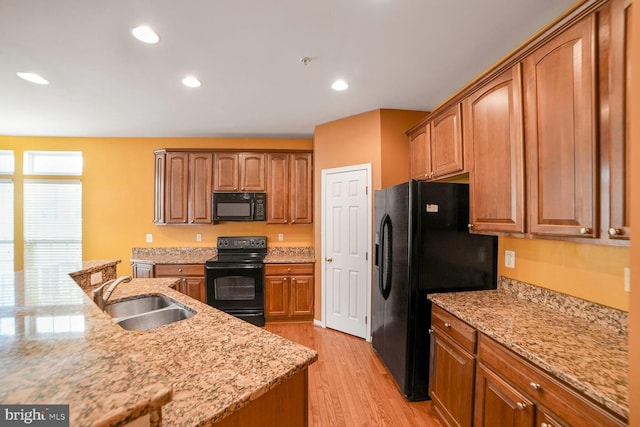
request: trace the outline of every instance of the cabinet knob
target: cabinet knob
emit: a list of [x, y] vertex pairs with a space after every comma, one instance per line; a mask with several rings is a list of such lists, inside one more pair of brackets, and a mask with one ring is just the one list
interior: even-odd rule
[[473, 229], [473, 224], [469, 223], [468, 225], [468, 229], [471, 230]]
[[452, 325], [449, 323], [444, 323], [444, 326], [447, 328], [451, 328]]
[[241, 187], [241, 190], [244, 191], [245, 189], [245, 187]]
[[324, 259], [326, 260], [324, 261], [328, 262], [332, 262], [333, 260], [332, 258], [328, 257]]
[[580, 234], [583, 235], [587, 235], [592, 233], [592, 230], [593, 229], [584, 227], [580, 229]]
[[234, 187], [233, 190], [236, 191], [237, 191], [237, 187]]
[[285, 223], [287, 223], [289, 221], [285, 219], [284, 222]]
[[429, 328], [428, 331], [428, 332], [430, 335], [433, 334], [433, 329]]
[[291, 272], [291, 268], [290, 267], [286, 269], [288, 270], [286, 271]]
[[295, 220], [292, 220], [291, 222], [292, 224], [295, 223]]
[[624, 231], [621, 229], [613, 228], [609, 228], [608, 232], [610, 236], [614, 237], [616, 236], [620, 236], [624, 234]]
[[519, 410], [525, 410], [527, 406], [524, 403], [518, 402], [517, 401], [516, 406]]
[[182, 272], [183, 270], [184, 269], [180, 268], [179, 267], [178, 272]]
[[539, 391], [541, 388], [540, 384], [534, 382], [530, 382], [529, 386], [530, 386], [531, 389], [535, 391]]
[[540, 425], [540, 427], [553, 427], [553, 425], [545, 422], [542, 422]]

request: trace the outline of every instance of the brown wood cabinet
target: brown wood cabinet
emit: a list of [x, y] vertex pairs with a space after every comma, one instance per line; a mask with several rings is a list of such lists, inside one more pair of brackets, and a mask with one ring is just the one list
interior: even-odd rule
[[268, 153], [267, 158], [268, 171], [267, 188], [267, 222], [283, 224], [312, 224], [313, 196], [312, 176], [313, 172], [311, 153]]
[[214, 191], [231, 191], [262, 192], [266, 190], [265, 177], [265, 153], [239, 152], [219, 152], [215, 154], [215, 166]]
[[475, 354], [476, 331], [471, 327], [437, 306], [433, 306], [432, 313], [432, 332], [433, 346], [431, 352], [431, 364], [434, 368], [431, 373], [430, 382], [430, 394], [436, 412], [446, 426], [469, 427], [473, 425], [473, 405], [476, 361]]
[[630, 30], [632, 3], [626, 0], [612, 0], [609, 9], [605, 9], [599, 22], [601, 34], [609, 34], [610, 44], [602, 44], [599, 52], [601, 75], [599, 83], [602, 115], [610, 120], [603, 120], [601, 128], [601, 161], [604, 166], [601, 173], [601, 181], [610, 185], [603, 185], [603, 218], [609, 220], [604, 225], [607, 238], [618, 240], [629, 240], [631, 235], [630, 220], [630, 163], [629, 124], [628, 115], [630, 99], [631, 55]]
[[155, 191], [154, 224], [208, 224], [212, 222], [211, 212], [212, 168], [213, 154], [209, 152], [167, 152], [159, 150], [155, 152]]
[[313, 320], [314, 296], [314, 287], [313, 264], [265, 264], [265, 318], [267, 322], [308, 321]]
[[[476, 392], [476, 408], [475, 421], [478, 426], [512, 425], [500, 423], [501, 419], [494, 418], [495, 414], [508, 414], [508, 408], [513, 408], [513, 416], [537, 419], [556, 419], [556, 425], [582, 426], [586, 427], [607, 426], [622, 426], [626, 423], [554, 377], [538, 368], [482, 333], [479, 339], [478, 359], [479, 363]], [[499, 395], [505, 398], [497, 405], [497, 398], [485, 393], [487, 389], [503, 391]], [[501, 407], [505, 411], [497, 411], [495, 406]], [[494, 385], [502, 382], [502, 387]], [[482, 423], [486, 419], [490, 423]]]
[[589, 14], [524, 59], [524, 81], [525, 123], [527, 146], [527, 166], [529, 202], [529, 231], [533, 234], [585, 237], [597, 237], [599, 231], [597, 219], [597, 197], [598, 191], [596, 170], [597, 158], [597, 126], [595, 80], [597, 75], [595, 58], [596, 22], [595, 14]]
[[438, 113], [428, 116], [426, 124], [422, 124], [409, 131], [411, 158], [411, 175], [413, 179], [426, 180], [433, 180], [464, 173], [464, 156], [462, 134], [462, 120], [461, 105], [458, 103]]
[[464, 144], [466, 148], [466, 162], [469, 171], [470, 213], [470, 228], [477, 232], [489, 231], [516, 232], [525, 232], [524, 167], [523, 121], [521, 67], [518, 63], [510, 69], [483, 85], [463, 101], [464, 115]]
[[206, 303], [206, 284], [205, 279], [204, 264], [157, 264], [136, 262], [132, 264], [133, 270], [133, 274], [135, 278], [148, 278], [175, 277], [181, 279], [179, 283], [175, 286], [176, 290], [193, 298], [202, 302]]

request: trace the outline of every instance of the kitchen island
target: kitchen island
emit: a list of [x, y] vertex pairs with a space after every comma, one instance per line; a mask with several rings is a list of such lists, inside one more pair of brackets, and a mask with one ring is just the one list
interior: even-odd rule
[[[162, 294], [177, 300], [197, 313], [193, 317], [146, 331], [125, 331], [96, 306], [72, 279], [53, 280], [38, 275], [18, 273], [9, 277], [2, 276], [2, 295], [11, 295], [1, 308], [0, 363], [3, 375], [0, 381], [0, 401], [4, 404], [69, 404], [71, 426], [95, 425], [108, 426], [123, 425], [140, 417], [147, 417], [146, 425], [157, 425], [178, 426], [212, 425], [230, 420], [266, 401], [277, 417], [292, 411], [301, 426], [306, 421], [307, 367], [317, 359], [317, 353], [217, 310], [170, 288], [177, 279], [135, 279], [118, 287], [109, 301], [145, 294]], [[260, 422], [268, 421], [270, 414], [264, 413]], [[280, 396], [273, 402], [268, 402], [272, 395]]]

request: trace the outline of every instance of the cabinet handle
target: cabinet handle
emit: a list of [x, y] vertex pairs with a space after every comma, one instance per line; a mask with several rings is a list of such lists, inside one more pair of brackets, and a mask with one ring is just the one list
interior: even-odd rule
[[180, 268], [179, 267], [178, 272], [182, 272], [183, 270], [184, 269]]
[[553, 425], [545, 422], [542, 422], [540, 425], [540, 427], [553, 427]]
[[624, 234], [624, 231], [621, 229], [613, 228], [609, 228], [608, 232], [610, 236], [614, 237], [616, 236], [620, 236]]
[[519, 410], [524, 410], [526, 409], [526, 405], [524, 403], [518, 402], [517, 401], [516, 405]]
[[468, 226], [468, 228], [469, 230], [473, 229], [473, 224], [469, 223]]
[[291, 272], [291, 268], [290, 267], [286, 269], [288, 270], [286, 271]]
[[592, 230], [593, 229], [584, 227], [580, 229], [580, 234], [585, 235], [593, 233], [592, 232]]
[[529, 387], [534, 391], [539, 391], [541, 388], [540, 384], [534, 382], [530, 382]]
[[428, 332], [430, 335], [433, 334], [433, 329], [429, 328], [428, 331]]
[[444, 323], [444, 326], [447, 328], [451, 328], [452, 325], [449, 323]]
[[291, 222], [292, 224], [295, 223], [295, 220], [292, 220]]
[[333, 260], [332, 258], [328, 257], [324, 259], [326, 260], [324, 261], [328, 262], [332, 262]]
[[287, 223], [289, 221], [285, 219], [284, 222], [285, 223]]
[[241, 187], [241, 190], [244, 191], [245, 189], [245, 187]]

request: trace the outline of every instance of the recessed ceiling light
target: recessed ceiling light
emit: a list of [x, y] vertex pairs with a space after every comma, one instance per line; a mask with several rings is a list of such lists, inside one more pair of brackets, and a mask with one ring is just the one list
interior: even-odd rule
[[191, 88], [196, 88], [201, 86], [201, 83], [196, 77], [192, 76], [186, 76], [182, 81], [183, 85], [184, 85]]
[[49, 82], [41, 76], [35, 73], [25, 72], [16, 72], [17, 76], [23, 79], [32, 83], [43, 85], [45, 85], [49, 84]]
[[139, 40], [145, 43], [150, 44], [155, 44], [159, 42], [159, 38], [158, 34], [153, 31], [154, 30], [147, 26], [139, 26], [132, 29], [131, 31], [134, 37]]
[[338, 79], [331, 85], [332, 89], [338, 91], [342, 91], [346, 90], [349, 86], [344, 80], [340, 79]]

